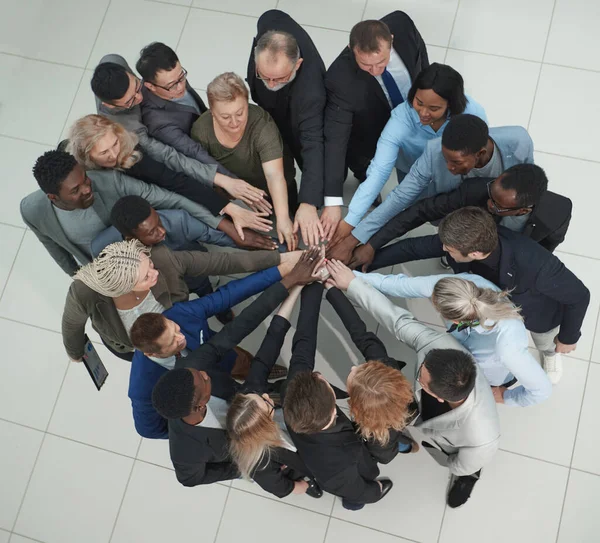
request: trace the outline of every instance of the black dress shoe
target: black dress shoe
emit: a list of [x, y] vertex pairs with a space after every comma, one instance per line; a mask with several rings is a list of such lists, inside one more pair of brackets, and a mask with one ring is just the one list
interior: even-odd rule
[[386, 478], [378, 479], [382, 486], [382, 490], [380, 498], [380, 500], [382, 499], [389, 493], [393, 486], [393, 481], [389, 479]]
[[311, 497], [316, 498], [320, 498], [324, 495], [322, 490], [314, 479], [308, 479], [310, 480], [306, 481], [308, 483], [308, 487], [306, 491], [306, 494]]
[[469, 476], [460, 476], [456, 477], [448, 493], [447, 502], [448, 506], [452, 508], [456, 508], [467, 502], [477, 481], [478, 481], [479, 477], [471, 475]]

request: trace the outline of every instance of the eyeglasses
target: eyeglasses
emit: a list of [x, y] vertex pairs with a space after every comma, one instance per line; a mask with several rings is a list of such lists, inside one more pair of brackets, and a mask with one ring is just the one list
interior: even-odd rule
[[169, 92], [176, 88], [179, 85], [185, 81], [188, 73], [182, 66], [182, 72], [179, 78], [168, 86], [162, 86], [155, 83], [151, 83], [155, 86]]
[[277, 78], [267, 78], [260, 75], [257, 68], [256, 67], [255, 74], [257, 79], [264, 81], [268, 83], [271, 82], [275, 84], [279, 84], [288, 82], [296, 70], [295, 66], [290, 73], [286, 76]]
[[495, 213], [502, 213], [512, 211], [516, 211], [522, 209], [531, 209], [535, 206], [532, 205], [528, 206], [523, 206], [507, 208], [503, 208], [499, 206], [492, 196], [491, 191], [491, 186], [495, 179], [487, 183], [487, 189], [489, 200]]
[[267, 399], [262, 396], [261, 397], [265, 403], [266, 403], [269, 408], [268, 416], [269, 414], [269, 416], [273, 413], [275, 408], [274, 403], [269, 399], [271, 398]]
[[136, 82], [137, 81], [134, 95], [127, 101], [123, 107], [123, 109], [128, 110], [132, 109], [134, 107], [135, 103], [135, 99], [137, 95], [141, 92], [142, 85], [142, 81], [136, 78]]

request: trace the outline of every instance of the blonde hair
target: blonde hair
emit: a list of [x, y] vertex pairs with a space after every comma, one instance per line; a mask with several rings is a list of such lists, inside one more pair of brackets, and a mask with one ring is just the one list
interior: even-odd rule
[[232, 102], [242, 95], [248, 102], [249, 96], [249, 92], [242, 78], [232, 72], [225, 72], [212, 80], [207, 87], [207, 96], [210, 109], [215, 102]]
[[377, 361], [368, 361], [357, 368], [348, 387], [350, 413], [358, 426], [358, 431], [365, 440], [374, 440], [385, 446], [389, 442], [391, 429], [401, 431], [406, 425], [407, 420], [411, 414], [408, 409], [410, 404], [413, 400], [413, 393], [411, 385], [400, 371]]
[[93, 160], [90, 153], [99, 140], [111, 132], [117, 137], [120, 143], [120, 151], [117, 161], [117, 169], [129, 169], [142, 158], [142, 153], [135, 149], [138, 143], [137, 135], [127, 130], [120, 124], [96, 114], [91, 114], [77, 120], [70, 128], [68, 150], [85, 169], [97, 169], [101, 168]]
[[284, 445], [277, 424], [271, 417], [268, 412], [261, 408], [253, 394], [237, 394], [234, 398], [229, 409], [226, 420], [226, 426], [230, 441], [229, 446], [231, 456], [243, 477], [250, 479], [252, 475], [261, 465], [265, 466], [270, 460], [272, 449]]
[[[444, 319], [452, 321], [479, 321], [481, 326], [487, 329], [492, 329], [497, 321], [508, 319], [517, 319], [522, 320], [520, 309], [511, 302], [507, 291], [497, 291], [486, 288], [480, 288], [472, 282], [461, 278], [453, 277], [447, 277], [438, 281], [433, 289], [432, 300], [435, 307]], [[484, 325], [487, 320], [495, 321], [493, 325]]]
[[90, 263], [84, 266], [74, 275], [74, 279], [82, 281], [89, 288], [102, 295], [114, 298], [131, 292], [138, 281], [140, 265], [144, 258], [149, 258], [151, 250], [136, 239], [126, 241], [116, 242], [109, 245]]

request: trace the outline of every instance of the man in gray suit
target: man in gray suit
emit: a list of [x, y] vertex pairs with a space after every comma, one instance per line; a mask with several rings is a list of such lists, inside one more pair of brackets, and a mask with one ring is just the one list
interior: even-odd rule
[[428, 452], [441, 464], [448, 467], [453, 479], [447, 498], [448, 505], [454, 508], [464, 504], [469, 498], [473, 488], [480, 475], [481, 468], [490, 461], [498, 449], [500, 434], [499, 420], [493, 395], [490, 386], [482, 372], [478, 370], [470, 354], [450, 335], [433, 329], [417, 321], [410, 312], [394, 304], [382, 293], [355, 275], [339, 261], [330, 261], [327, 265], [333, 283], [339, 288], [348, 292], [349, 297], [361, 307], [367, 310], [399, 340], [411, 347], [417, 354], [417, 368], [415, 394], [419, 407], [419, 415], [411, 424], [425, 436], [423, 444]]
[[86, 172], [70, 153], [52, 150], [39, 157], [32, 171], [41, 189], [22, 199], [20, 208], [23, 220], [43, 244], [60, 267], [69, 275], [73, 275], [81, 265], [89, 263], [92, 258], [91, 243], [97, 235], [110, 225], [110, 212], [119, 198], [128, 195], [141, 196], [158, 209], [181, 209], [210, 226], [231, 235], [235, 230], [231, 222], [221, 217], [215, 217], [205, 208], [179, 195], [127, 176], [116, 170], [95, 170]]

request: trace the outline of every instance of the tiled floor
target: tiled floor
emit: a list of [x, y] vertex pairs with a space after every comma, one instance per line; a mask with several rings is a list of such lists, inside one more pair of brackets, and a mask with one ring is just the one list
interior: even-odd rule
[[[600, 499], [600, 340], [596, 341], [600, 300], [600, 251], [593, 240], [600, 193], [597, 126], [600, 122], [600, 2], [577, 0], [209, 0], [0, 0], [0, 198], [4, 204], [0, 222], [0, 337], [4, 352], [0, 370], [0, 543], [129, 543], [269, 541], [343, 543], [348, 542], [493, 543], [584, 543], [600, 541], [600, 521], [596, 510]], [[178, 484], [171, 469], [166, 442], [142, 440], [133, 429], [126, 392], [128, 367], [99, 347], [111, 375], [102, 393], [95, 391], [82, 366], [68, 364], [58, 330], [68, 280], [21, 221], [18, 210], [19, 199], [36, 188], [30, 170], [36, 157], [59, 141], [72, 121], [95, 108], [89, 86], [91, 71], [102, 54], [118, 51], [134, 65], [140, 47], [156, 39], [174, 46], [200, 93], [216, 74], [232, 69], [243, 75], [258, 15], [275, 6], [287, 11], [308, 28], [328, 65], [345, 45], [351, 26], [362, 18], [380, 17], [396, 8], [411, 14], [429, 47], [430, 59], [454, 65], [465, 77], [467, 92], [486, 108], [492, 125], [520, 124], [528, 128], [536, 145], [536, 161], [548, 171], [552, 189], [572, 198], [575, 212], [568, 238], [556, 254], [587, 283], [593, 294], [579, 348], [565, 363], [565, 375], [549, 402], [522, 410], [502, 408], [503, 448], [485, 471], [466, 507], [450, 511], [443, 502], [448, 475], [424, 453], [395, 461], [381, 470], [397, 483], [388, 498], [355, 514], [342, 509], [338, 500], [328, 495], [317, 501], [296, 496], [281, 501], [268, 496], [254, 485], [243, 481], [188, 489]], [[325, 303], [321, 317], [318, 367], [333, 381], [340, 384], [357, 354], [347, 343], [334, 313]], [[379, 332], [394, 355], [415, 364], [410, 352], [383, 330]], [[409, 303], [409, 307], [425, 322], [440, 324], [428, 303]], [[410, 273], [433, 273], [436, 263], [404, 266]], [[256, 349], [265, 325], [245, 342], [247, 349]], [[286, 340], [284, 360], [289, 358], [291, 332]]]

